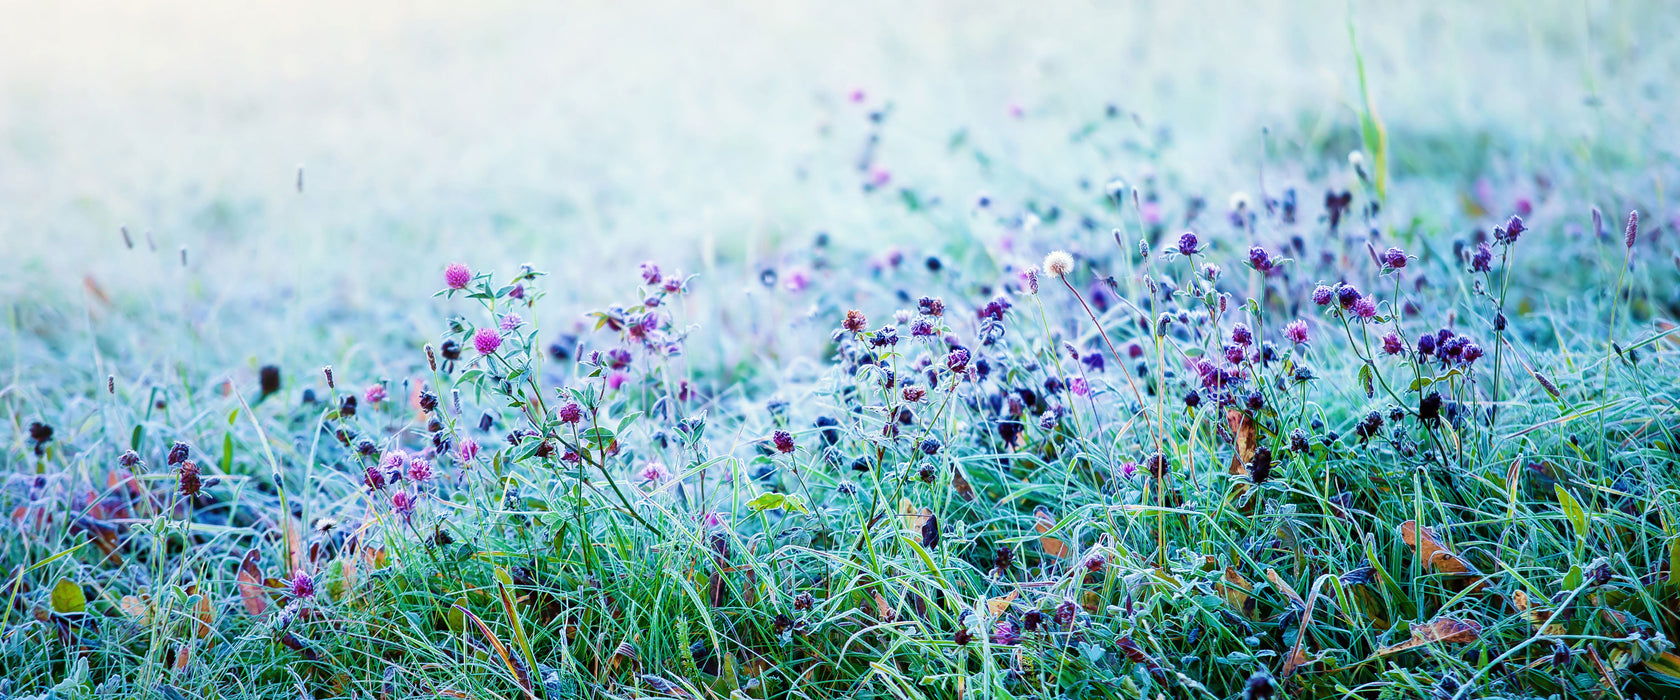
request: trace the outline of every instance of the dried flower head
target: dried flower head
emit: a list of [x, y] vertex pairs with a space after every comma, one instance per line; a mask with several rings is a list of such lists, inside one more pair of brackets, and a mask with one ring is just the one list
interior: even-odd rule
[[854, 334], [858, 334], [863, 332], [867, 325], [867, 319], [864, 313], [861, 311], [853, 309], [846, 312], [846, 316], [842, 326], [845, 331]]
[[179, 465], [178, 472], [180, 493], [185, 496], [192, 497], [197, 496], [202, 490], [201, 470], [196, 463], [190, 460], [185, 460]]
[[1042, 266], [1046, 274], [1056, 278], [1064, 277], [1073, 271], [1074, 257], [1065, 251], [1058, 250], [1050, 253], [1045, 257]]

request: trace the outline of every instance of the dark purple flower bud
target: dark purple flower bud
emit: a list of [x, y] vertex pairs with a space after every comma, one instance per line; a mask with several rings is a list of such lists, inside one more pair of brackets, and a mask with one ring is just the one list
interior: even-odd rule
[[1408, 260], [1407, 255], [1401, 250], [1395, 247], [1391, 247], [1380, 257], [1384, 265], [1392, 269], [1400, 269], [1406, 267]]
[[1639, 224], [1639, 216], [1637, 210], [1634, 210], [1629, 213], [1624, 231], [1624, 239], [1625, 247], [1631, 249], [1636, 241]]
[[937, 332], [932, 322], [926, 318], [918, 318], [912, 323], [911, 330], [912, 336], [918, 338], [935, 336]]
[[1395, 355], [1404, 351], [1404, 343], [1396, 332], [1391, 332], [1384, 336], [1382, 343], [1383, 350], [1386, 354]]
[[1491, 268], [1492, 250], [1485, 242], [1477, 245], [1478, 246], [1471, 259], [1471, 272], [1488, 272]]
[[1249, 260], [1254, 269], [1262, 273], [1269, 273], [1273, 268], [1275, 264], [1271, 256], [1263, 247], [1257, 245], [1251, 247], [1248, 252]]
[[559, 413], [559, 417], [563, 422], [574, 424], [579, 423], [583, 417], [583, 411], [581, 406], [575, 402], [569, 402], [560, 408]]
[[[168, 466], [177, 466], [183, 463], [189, 457], [190, 449], [186, 443], [177, 441], [173, 445], [168, 455], [167, 462]], [[48, 430], [48, 439], [50, 439], [50, 427]]]
[[773, 433], [772, 439], [775, 449], [779, 452], [786, 454], [792, 453], [796, 446], [794, 438], [790, 432], [779, 430]]
[[924, 315], [937, 317], [942, 316], [945, 310], [945, 305], [942, 299], [935, 297], [922, 297], [918, 302], [918, 311]]
[[929, 456], [935, 455], [941, 450], [942, 445], [938, 439], [932, 437], [928, 437], [921, 442], [919, 446], [920, 450], [925, 454]]
[[950, 351], [945, 358], [945, 362], [947, 366], [952, 372], [960, 374], [966, 371], [971, 358], [971, 354], [966, 348], [960, 347], [956, 347]]
[[1358, 289], [1352, 285], [1343, 284], [1336, 289], [1336, 295], [1337, 301], [1341, 308], [1345, 310], [1351, 310], [1360, 300], [1362, 296]]
[[1417, 348], [1420, 355], [1430, 355], [1435, 351], [1437, 344], [1436, 337], [1431, 334], [1425, 334], [1418, 339], [1417, 344]]
[[1182, 398], [1187, 408], [1194, 409], [1201, 403], [1201, 396], [1197, 391], [1192, 389]]
[[1180, 254], [1187, 255], [1192, 255], [1198, 252], [1199, 245], [1199, 241], [1197, 236], [1194, 232], [1186, 231], [1179, 237], [1177, 245], [1177, 250]]
[[1315, 304], [1319, 306], [1326, 306], [1335, 298], [1336, 294], [1335, 290], [1331, 286], [1321, 284], [1316, 286], [1312, 294], [1312, 299]]
[[1354, 304], [1352, 310], [1357, 317], [1363, 320], [1369, 320], [1375, 317], [1377, 310], [1377, 305], [1374, 299], [1369, 296], [1362, 296]]
[[1231, 338], [1232, 342], [1245, 347], [1251, 344], [1253, 337], [1252, 332], [1246, 324], [1237, 323], [1231, 333]]

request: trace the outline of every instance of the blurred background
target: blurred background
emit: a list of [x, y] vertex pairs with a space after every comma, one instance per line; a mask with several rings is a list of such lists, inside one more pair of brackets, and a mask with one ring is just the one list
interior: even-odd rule
[[[903, 227], [859, 185], [875, 176], [966, 204], [985, 184], [949, 148], [957, 134], [1046, 191], [1070, 190], [1080, 178], [1161, 176], [1222, 206], [1229, 191], [1256, 189], [1265, 127], [1288, 172], [1332, 168], [1357, 141], [1358, 80], [1350, 24], [1369, 73], [1372, 96], [1395, 144], [1397, 188], [1424, 199], [1472, 189], [1476, 176], [1520, 182], [1561, 159], [1599, 164], [1607, 186], [1645, 182], [1645, 165], [1674, 162], [1673, 76], [1680, 74], [1680, 5], [1658, 1], [1415, 3], [1300, 0], [1022, 3], [330, 2], [7, 2], [0, 33], [0, 288], [12, 305], [12, 327], [76, 325], [85, 301], [96, 315], [129, 318], [184, 297], [200, 332], [213, 320], [244, 344], [311, 329], [334, 317], [426, 298], [449, 260], [505, 270], [530, 260], [586, 306], [603, 270], [624, 288], [641, 258], [714, 272], [712, 285], [737, 284], [721, 266], [737, 261], [747, 278], [782, 245], [824, 230], [845, 244], [938, 247], [927, 228]], [[1094, 152], [1069, 141], [1113, 106], [1130, 147]], [[871, 173], [856, 168], [873, 112], [884, 115]]]

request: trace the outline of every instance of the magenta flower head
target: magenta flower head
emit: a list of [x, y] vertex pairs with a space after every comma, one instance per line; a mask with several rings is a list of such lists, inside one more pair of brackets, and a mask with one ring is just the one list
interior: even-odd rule
[[479, 328], [474, 335], [473, 342], [476, 349], [481, 355], [488, 355], [494, 353], [502, 343], [502, 337], [496, 330], [488, 328]]
[[961, 373], [965, 372], [971, 359], [971, 353], [965, 348], [959, 346], [951, 350], [945, 358], [946, 365], [954, 373]]
[[1120, 467], [1120, 475], [1124, 478], [1129, 479], [1134, 477], [1137, 473], [1139, 469], [1138, 463], [1134, 461], [1125, 461]]
[[383, 402], [388, 396], [387, 391], [382, 384], [369, 385], [365, 391], [364, 396], [365, 401], [370, 404], [377, 404]]
[[460, 290], [466, 288], [472, 279], [472, 274], [469, 268], [465, 264], [459, 263], [452, 263], [446, 267], [444, 275], [446, 284], [450, 289]]
[[367, 488], [371, 491], [380, 491], [384, 489], [387, 483], [385, 470], [377, 466], [370, 466], [366, 468], [364, 475], [364, 482]]
[[387, 471], [398, 471], [402, 469], [407, 461], [408, 457], [402, 450], [394, 449], [385, 454], [381, 460], [380, 465]]
[[1382, 340], [1384, 353], [1391, 355], [1397, 355], [1404, 351], [1404, 343], [1396, 332], [1390, 332], [1384, 336]]
[[474, 461], [479, 452], [480, 446], [475, 440], [468, 438], [463, 440], [459, 448], [460, 461], [467, 463]]
[[1308, 327], [1306, 321], [1297, 319], [1286, 325], [1284, 333], [1286, 337], [1292, 342], [1299, 345], [1308, 343], [1309, 338]]
[[1321, 284], [1316, 286], [1312, 294], [1312, 299], [1315, 304], [1319, 306], [1325, 306], [1331, 303], [1335, 296], [1335, 290], [1327, 285]]
[[1400, 269], [1406, 267], [1408, 260], [1408, 256], [1400, 249], [1396, 247], [1392, 247], [1382, 254], [1381, 259], [1385, 266], [1392, 269]]
[[1246, 324], [1242, 323], [1237, 323], [1232, 330], [1231, 335], [1232, 342], [1245, 347], [1250, 345], [1253, 339], [1252, 332]]
[[995, 625], [991, 635], [991, 643], [1006, 646], [1014, 645], [1020, 643], [1020, 635], [1013, 624], [1007, 621], [1001, 621]]
[[418, 483], [425, 483], [431, 481], [434, 477], [434, 471], [432, 463], [428, 460], [418, 456], [415, 456], [408, 461], [406, 475], [409, 480]]
[[668, 469], [662, 464], [655, 462], [649, 462], [639, 473], [640, 477], [645, 481], [657, 483], [668, 479], [671, 475]]
[[1074, 377], [1069, 380], [1068, 385], [1069, 390], [1074, 394], [1080, 396], [1087, 396], [1089, 393], [1089, 386], [1086, 380], [1082, 377]]
[[1494, 231], [1496, 241], [1507, 244], [1514, 244], [1518, 239], [1527, 229], [1524, 223], [1520, 217], [1513, 215], [1506, 223], [1504, 227], [1496, 227]]
[[630, 378], [628, 374], [622, 371], [614, 371], [607, 378], [608, 389], [617, 390], [623, 386]]
[[398, 491], [392, 494], [391, 499], [391, 507], [393, 512], [405, 520], [411, 518], [416, 508], [418, 500], [416, 496], [406, 491]]
[[297, 569], [287, 584], [290, 593], [294, 598], [307, 600], [313, 598], [316, 594], [316, 583], [311, 575], [301, 569]]
[[525, 321], [517, 314], [511, 313], [502, 317], [499, 325], [503, 332], [512, 331], [522, 325]]
[[1199, 246], [1199, 240], [1196, 234], [1190, 231], [1186, 231], [1179, 237], [1177, 245], [1177, 251], [1183, 255], [1192, 255], [1198, 252]]
[[575, 402], [569, 402], [560, 408], [559, 415], [562, 421], [567, 423], [574, 424], [578, 423], [582, 420], [583, 414], [582, 406]]
[[1369, 296], [1362, 296], [1354, 304], [1352, 310], [1355, 315], [1359, 318], [1367, 321], [1375, 317], [1377, 310], [1377, 305], [1374, 299]]
[[784, 454], [792, 453], [796, 446], [794, 438], [790, 433], [786, 431], [778, 430], [773, 433], [772, 439], [775, 449]]
[[662, 280], [662, 275], [659, 267], [654, 261], [647, 261], [640, 264], [640, 272], [645, 284], [650, 286], [659, 285]]

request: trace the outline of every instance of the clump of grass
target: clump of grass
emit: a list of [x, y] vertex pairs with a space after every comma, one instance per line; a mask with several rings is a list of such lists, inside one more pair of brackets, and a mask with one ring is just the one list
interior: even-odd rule
[[[375, 371], [350, 352], [244, 372], [183, 368], [137, 392], [107, 374], [63, 367], [63, 385], [10, 388], [3, 405], [18, 435], [8, 453], [0, 655], [13, 692], [92, 696], [531, 697], [1460, 697], [1672, 692], [1680, 682], [1675, 585], [1672, 299], [1671, 241], [1627, 227], [1622, 241], [1571, 235], [1573, 200], [1489, 222], [1390, 209], [1403, 180], [1362, 189], [1363, 169], [1290, 184], [1279, 195], [1235, 196], [1224, 216], [1207, 215], [1207, 198], [1147, 179], [1047, 197], [996, 183], [968, 214], [998, 239], [959, 237], [919, 252], [790, 247], [784, 273], [752, 271], [767, 298], [741, 303], [727, 289], [649, 262], [622, 272], [623, 299], [551, 328], [550, 293], [573, 291], [529, 265], [506, 273], [445, 266], [427, 340], [392, 349]], [[948, 202], [864, 167], [867, 196], [942, 226]], [[790, 359], [763, 346], [794, 335], [821, 351]], [[1564, 253], [1600, 266], [1568, 277], [1551, 272]], [[1326, 190], [1322, 215], [1307, 211], [1296, 192]]]

